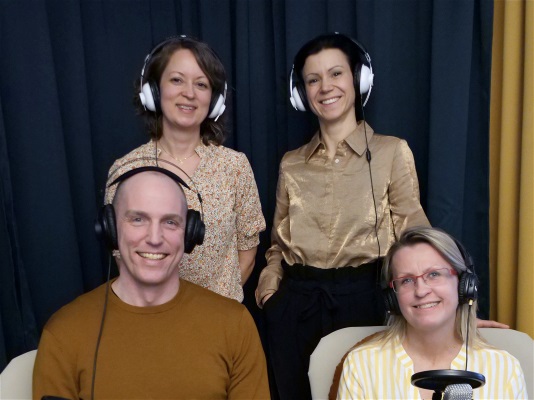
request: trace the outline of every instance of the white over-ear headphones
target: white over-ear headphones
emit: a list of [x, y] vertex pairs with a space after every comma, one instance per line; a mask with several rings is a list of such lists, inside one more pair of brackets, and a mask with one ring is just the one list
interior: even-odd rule
[[[359, 93], [362, 95], [367, 94], [363, 102], [363, 106], [365, 106], [369, 98], [373, 86], [374, 76], [370, 56], [362, 45], [355, 40], [345, 35], [335, 32], [332, 37], [347, 39], [353, 44], [357, 52], [363, 56], [367, 64], [359, 61], [355, 63], [354, 80], [355, 86], [359, 81]], [[293, 107], [299, 111], [307, 111], [307, 101], [306, 92], [303, 84], [295, 71], [295, 62], [291, 68], [289, 88], [290, 94], [290, 101]]]
[[[184, 41], [199, 42], [199, 41], [185, 35], [178, 36], [174, 36], [166, 39], [154, 47], [152, 51], [145, 57], [140, 79], [140, 89], [139, 96], [141, 103], [145, 109], [154, 112], [158, 115], [161, 115], [161, 110], [159, 84], [149, 80], [144, 82], [145, 71], [155, 53], [156, 53], [166, 45], [173, 42], [180, 41]], [[225, 81], [223, 93], [219, 93], [213, 92], [208, 114], [208, 118], [216, 120], [222, 115], [226, 108], [225, 104], [227, 91], [227, 84]], [[220, 60], [216, 53], [210, 48], [213, 55], [220, 61]]]

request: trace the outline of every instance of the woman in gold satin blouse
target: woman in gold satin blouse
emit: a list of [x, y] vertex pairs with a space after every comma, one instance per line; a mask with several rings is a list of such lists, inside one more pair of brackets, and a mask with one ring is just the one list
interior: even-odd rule
[[308, 144], [286, 154], [281, 161], [271, 247], [266, 253], [267, 265], [261, 274], [256, 294], [257, 304], [265, 310], [268, 347], [274, 380], [271, 390], [274, 399], [308, 399], [311, 395], [307, 376], [309, 357], [321, 338], [334, 330], [349, 326], [382, 325], [386, 318], [379, 290], [379, 260], [405, 229], [412, 226], [430, 226], [420, 203], [418, 182], [412, 153], [405, 140], [378, 134], [360, 117], [371, 90], [373, 78], [370, 57], [361, 44], [346, 36], [337, 33], [319, 36], [304, 45], [295, 57], [290, 79], [291, 102], [297, 110], [313, 112], [318, 118], [319, 130]]

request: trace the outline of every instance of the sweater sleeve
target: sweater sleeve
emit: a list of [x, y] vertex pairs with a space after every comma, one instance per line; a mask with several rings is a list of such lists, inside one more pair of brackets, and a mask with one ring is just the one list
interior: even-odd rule
[[233, 364], [230, 371], [230, 379], [227, 398], [230, 400], [239, 399], [270, 399], [265, 356], [263, 350], [255, 324], [247, 309], [243, 309], [233, 342]]
[[33, 372], [33, 398], [39, 400], [44, 396], [52, 396], [61, 397], [69, 399], [77, 399], [79, 396], [78, 380], [76, 374], [76, 366], [75, 361], [64, 347], [60, 343], [54, 335], [45, 327], [43, 331], [39, 345]]

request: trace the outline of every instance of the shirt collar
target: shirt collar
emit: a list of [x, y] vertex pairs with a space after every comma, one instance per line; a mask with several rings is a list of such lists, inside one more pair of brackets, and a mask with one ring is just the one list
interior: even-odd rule
[[[367, 147], [367, 142], [370, 143], [371, 140], [374, 134], [374, 130], [365, 122], [356, 125], [358, 126], [344, 140], [350, 148], [360, 156], [364, 154]], [[305, 161], [308, 162], [311, 157], [317, 150], [320, 146], [325, 147], [320, 136], [320, 132], [318, 130], [314, 135], [308, 144], [305, 154]], [[367, 141], [365, 136], [367, 134]]]
[[315, 152], [319, 146], [323, 146], [324, 148], [324, 145], [321, 140], [319, 131], [317, 131], [312, 138], [308, 144], [305, 153], [305, 161], [307, 164], [310, 158]]
[[[348, 146], [352, 148], [360, 157], [365, 153], [367, 147], [367, 143], [370, 143], [372, 138], [374, 134], [374, 130], [365, 122], [358, 124], [357, 128], [344, 140]], [[367, 135], [367, 141], [365, 140]]]

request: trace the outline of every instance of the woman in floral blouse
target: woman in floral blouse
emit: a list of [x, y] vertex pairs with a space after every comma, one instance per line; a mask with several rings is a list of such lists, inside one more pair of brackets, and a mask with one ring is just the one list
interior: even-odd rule
[[[155, 47], [145, 60], [135, 98], [136, 107], [144, 119], [151, 137], [150, 141], [115, 161], [109, 172], [108, 183], [127, 170], [144, 165], [159, 165], [181, 176], [192, 190], [185, 190], [189, 208], [200, 210], [205, 226], [205, 238], [203, 244], [184, 256], [180, 268], [181, 277], [222, 295], [240, 301], [244, 300], [242, 286], [251, 274], [259, 241], [259, 233], [266, 228], [253, 173], [247, 158], [244, 154], [222, 146], [224, 139], [223, 113], [226, 99], [226, 80], [224, 67], [214, 51], [205, 43], [186, 36], [180, 36], [167, 39]], [[105, 203], [112, 203], [116, 188], [111, 186], [106, 189]]]

